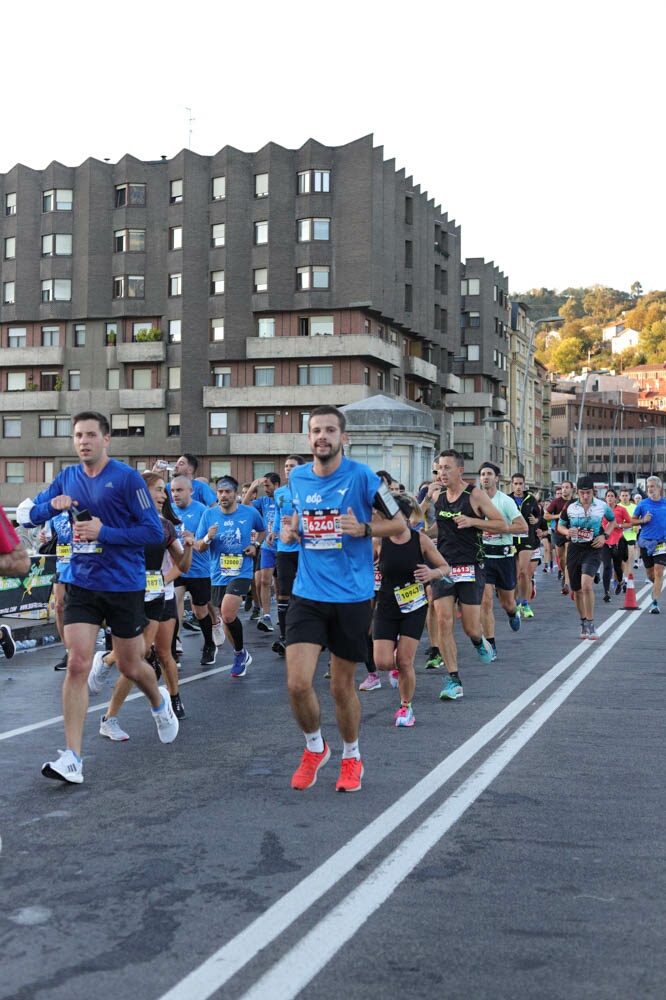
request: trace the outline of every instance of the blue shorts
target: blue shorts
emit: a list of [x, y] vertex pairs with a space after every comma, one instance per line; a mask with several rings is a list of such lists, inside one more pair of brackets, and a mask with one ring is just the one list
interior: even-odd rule
[[268, 568], [273, 569], [276, 565], [277, 549], [268, 547], [262, 545], [260, 551], [260, 569], [262, 570]]

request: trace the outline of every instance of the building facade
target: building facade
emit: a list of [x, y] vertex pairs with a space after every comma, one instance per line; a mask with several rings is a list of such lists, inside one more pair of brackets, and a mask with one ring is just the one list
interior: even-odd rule
[[[466, 377], [488, 381], [479, 391], [491, 401], [483, 412], [505, 412], [506, 369], [498, 364], [494, 377], [485, 346], [475, 353], [474, 294], [460, 302], [460, 229], [368, 136], [338, 148], [310, 141], [296, 151], [271, 143], [253, 154], [226, 147], [211, 157], [184, 150], [173, 158], [146, 162], [127, 156], [114, 165], [92, 159], [75, 168], [55, 162], [41, 172], [19, 165], [0, 177], [0, 469], [4, 502], [10, 505], [51, 481], [62, 466], [72, 462], [71, 415], [91, 407], [111, 416], [111, 453], [139, 469], [189, 450], [202, 458], [201, 474], [211, 477], [230, 472], [242, 480], [281, 469], [286, 454], [307, 451], [306, 428], [309, 411], [323, 402], [342, 406], [382, 394], [432, 415], [432, 450], [420, 441], [414, 468], [408, 468], [410, 489], [428, 475], [433, 451], [454, 441], [454, 419], [447, 402], [459, 389], [460, 314], [471, 320], [462, 330]], [[469, 261], [470, 277], [484, 276], [484, 322], [500, 322], [494, 340], [506, 346], [506, 279], [490, 265]]]

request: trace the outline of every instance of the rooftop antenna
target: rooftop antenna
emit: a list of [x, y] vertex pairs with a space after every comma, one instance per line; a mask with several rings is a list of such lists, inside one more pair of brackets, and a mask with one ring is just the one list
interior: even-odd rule
[[188, 112], [188, 149], [191, 149], [192, 127], [193, 122], [196, 120], [193, 116], [191, 107], [186, 107], [186, 111]]

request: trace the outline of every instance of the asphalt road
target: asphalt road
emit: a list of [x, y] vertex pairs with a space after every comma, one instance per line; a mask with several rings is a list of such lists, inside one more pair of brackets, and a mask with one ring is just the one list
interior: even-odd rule
[[[366, 771], [360, 794], [335, 794], [340, 747], [322, 657], [316, 682], [333, 756], [312, 789], [298, 794], [289, 785], [303, 745], [286, 700], [283, 662], [269, 650], [272, 639], [246, 623], [246, 639], [255, 660], [244, 679], [232, 680], [227, 646], [210, 669], [199, 668], [200, 637], [186, 637], [180, 688], [187, 713], [176, 743], [162, 747], [142, 696], [126, 703], [119, 719], [132, 739], [112, 744], [96, 732], [106, 699], [92, 699], [85, 735], [83, 786], [68, 786], [42, 778], [39, 766], [63, 746], [57, 645], [0, 660], [0, 879], [0, 997], [16, 1000], [89, 1000], [93, 997], [128, 997], [134, 1000], [198, 1000], [203, 997], [325, 1000], [383, 998], [578, 998], [638, 1000], [666, 995], [665, 923], [664, 636], [666, 617], [621, 610], [622, 599], [598, 607], [599, 642], [579, 641], [577, 615], [555, 579], [539, 572], [535, 616], [514, 635], [498, 612], [498, 661], [485, 667], [459, 633], [464, 699], [455, 703], [440, 702], [441, 674], [423, 671], [426, 643], [419, 652], [414, 729], [394, 728], [397, 694], [388, 685], [362, 696], [364, 711], [361, 746]], [[640, 571], [638, 596], [643, 609], [649, 602]]]

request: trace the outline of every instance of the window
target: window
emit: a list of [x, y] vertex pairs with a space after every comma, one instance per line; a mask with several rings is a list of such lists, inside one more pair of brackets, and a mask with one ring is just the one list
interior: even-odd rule
[[480, 361], [480, 345], [467, 345], [467, 361]]
[[332, 316], [322, 316], [318, 317], [310, 317], [310, 336], [332, 336], [334, 333], [334, 321]]
[[328, 193], [330, 190], [330, 170], [309, 170], [298, 173], [298, 181], [297, 190], [299, 194], [314, 192], [317, 193]]
[[118, 322], [107, 322], [105, 325], [105, 341], [107, 346], [115, 344], [118, 337]]
[[120, 385], [119, 374], [120, 374], [119, 369], [107, 369], [107, 390], [118, 390]]
[[47, 303], [53, 301], [71, 301], [71, 279], [48, 279], [41, 282], [41, 299], [42, 303]]
[[333, 385], [333, 369], [332, 365], [298, 365], [298, 385]]
[[211, 412], [209, 418], [210, 436], [220, 436], [227, 433], [227, 419], [228, 415], [226, 411], [218, 411], [216, 412]]
[[456, 441], [456, 449], [461, 453], [464, 460], [467, 461], [474, 461], [474, 443], [472, 442], [468, 443]]
[[225, 274], [224, 270], [211, 271], [210, 280], [210, 295], [224, 294], [225, 288]]
[[413, 242], [410, 240], [405, 240], [405, 268], [413, 268]]
[[275, 386], [275, 368], [271, 366], [269, 367], [254, 367], [254, 386]]
[[71, 418], [67, 416], [59, 417], [49, 416], [47, 417], [40, 417], [39, 423], [40, 427], [40, 438], [57, 437], [69, 437], [71, 434]]
[[392, 391], [394, 395], [400, 395], [400, 377], [393, 375], [392, 378]]
[[169, 413], [167, 421], [167, 432], [168, 436], [176, 436], [180, 435], [180, 413]]
[[254, 222], [254, 243], [257, 245], [268, 244], [268, 221]]
[[53, 460], [47, 460], [43, 462], [43, 474], [42, 481], [45, 483], [50, 484], [55, 477], [55, 466]]
[[253, 272], [253, 292], [264, 292], [268, 290], [268, 268], [256, 268]]
[[261, 338], [271, 338], [275, 336], [275, 318], [271, 317], [266, 317], [264, 318], [259, 318], [258, 323], [258, 336]]
[[270, 473], [275, 471], [275, 464], [271, 461], [253, 461], [253, 471], [252, 475], [254, 479], [260, 478]]
[[219, 177], [214, 177], [212, 180], [212, 200], [216, 201], [223, 200], [226, 196], [226, 177], [223, 176]]
[[168, 390], [180, 390], [181, 386], [181, 367], [168, 367]]
[[140, 436], [144, 436], [145, 430], [145, 415], [137, 413], [130, 414], [111, 414], [111, 436], [119, 437]]
[[363, 383], [366, 387], [370, 385], [370, 371], [368, 367], [364, 367], [363, 372]]
[[63, 211], [71, 211], [73, 203], [73, 189], [52, 189], [54, 190], [44, 191], [42, 197], [42, 212]]
[[262, 434], [263, 433], [274, 433], [275, 429], [275, 413], [256, 413], [256, 433]]
[[7, 391], [26, 391], [27, 377], [25, 372], [15, 372], [9, 371], [7, 374]]
[[85, 346], [86, 340], [86, 328], [85, 324], [75, 324], [74, 326], [73, 347], [81, 347]]
[[225, 223], [216, 223], [211, 226], [211, 243], [212, 247], [223, 247], [225, 244]]
[[52, 327], [43, 326], [41, 332], [42, 334], [41, 339], [43, 347], [58, 347], [60, 340], [60, 329], [58, 326]]
[[16, 254], [16, 239], [15, 235], [10, 237], [6, 237], [4, 241], [4, 259], [9, 260], [15, 258]]
[[212, 382], [214, 387], [222, 388], [231, 387], [231, 368], [229, 367], [214, 366], [212, 370]]
[[300, 414], [301, 434], [307, 434], [309, 430], [309, 424], [310, 412], [301, 412]]
[[41, 256], [72, 256], [72, 234], [51, 234], [42, 237], [41, 252]]
[[404, 291], [404, 307], [406, 312], [412, 312], [413, 308], [413, 289], [411, 284], [405, 284]]
[[223, 461], [217, 460], [210, 462], [210, 479], [214, 481], [223, 476], [231, 475], [231, 461]]
[[10, 327], [8, 331], [8, 347], [26, 347], [27, 341], [27, 328]]
[[168, 338], [170, 343], [180, 343], [182, 334], [182, 319], [172, 319], [168, 321]]
[[170, 181], [170, 204], [176, 204], [181, 203], [183, 199], [183, 179], [180, 179]]
[[255, 174], [255, 197], [260, 198], [267, 197], [269, 192], [269, 177], [268, 173]]
[[145, 230], [134, 229], [118, 230], [114, 234], [114, 252], [131, 252], [133, 253], [145, 251]]
[[453, 416], [453, 421], [454, 425], [469, 424], [475, 424], [475, 410], [455, 410]]
[[3, 437], [8, 438], [21, 438], [21, 417], [5, 417], [3, 420]]
[[80, 390], [81, 386], [81, 375], [80, 370], [69, 370], [68, 377], [68, 387], [69, 391], [76, 391]]
[[480, 312], [473, 311], [468, 313], [468, 321], [467, 325], [471, 328], [480, 328]]
[[143, 299], [145, 295], [145, 279], [143, 275], [129, 275], [127, 278], [126, 288], [127, 286], [127, 298], [132, 298]]
[[14, 192], [5, 194], [5, 215], [7, 216], [16, 215], [17, 200], [17, 196], [16, 192]]
[[173, 273], [169, 275], [168, 282], [168, 293], [170, 297], [173, 297], [182, 295], [182, 273]]
[[330, 218], [307, 218], [298, 220], [297, 225], [297, 237], [299, 242], [320, 241], [327, 241], [330, 237]]
[[169, 248], [172, 250], [177, 250], [182, 249], [183, 243], [183, 230], [182, 226], [170, 227], [169, 236]]
[[210, 339], [213, 342], [220, 342], [224, 340], [224, 318], [215, 318], [211, 320]]
[[3, 284], [3, 304], [15, 304], [15, 281], [5, 281]]
[[413, 199], [411, 195], [407, 195], [405, 198], [405, 222], [408, 226], [413, 224]]
[[329, 289], [330, 269], [328, 266], [321, 266], [311, 265], [297, 268], [296, 281], [297, 290], [320, 289]]
[[146, 205], [146, 184], [130, 184], [116, 185], [115, 194], [115, 207], [135, 206], [142, 207]]
[[151, 369], [147, 368], [145, 369], [134, 369], [131, 374], [132, 388], [136, 390], [148, 390], [152, 388], [152, 374]]
[[470, 279], [461, 279], [461, 296], [474, 295], [480, 295], [480, 279], [470, 278]]
[[376, 381], [377, 389], [381, 391], [385, 390], [384, 389], [384, 373], [381, 371], [376, 371]]
[[62, 377], [58, 371], [44, 371], [40, 373], [40, 385], [39, 387], [41, 391], [56, 391], [59, 382], [62, 386]]
[[5, 468], [5, 481], [8, 483], [24, 483], [24, 462], [7, 462]]

